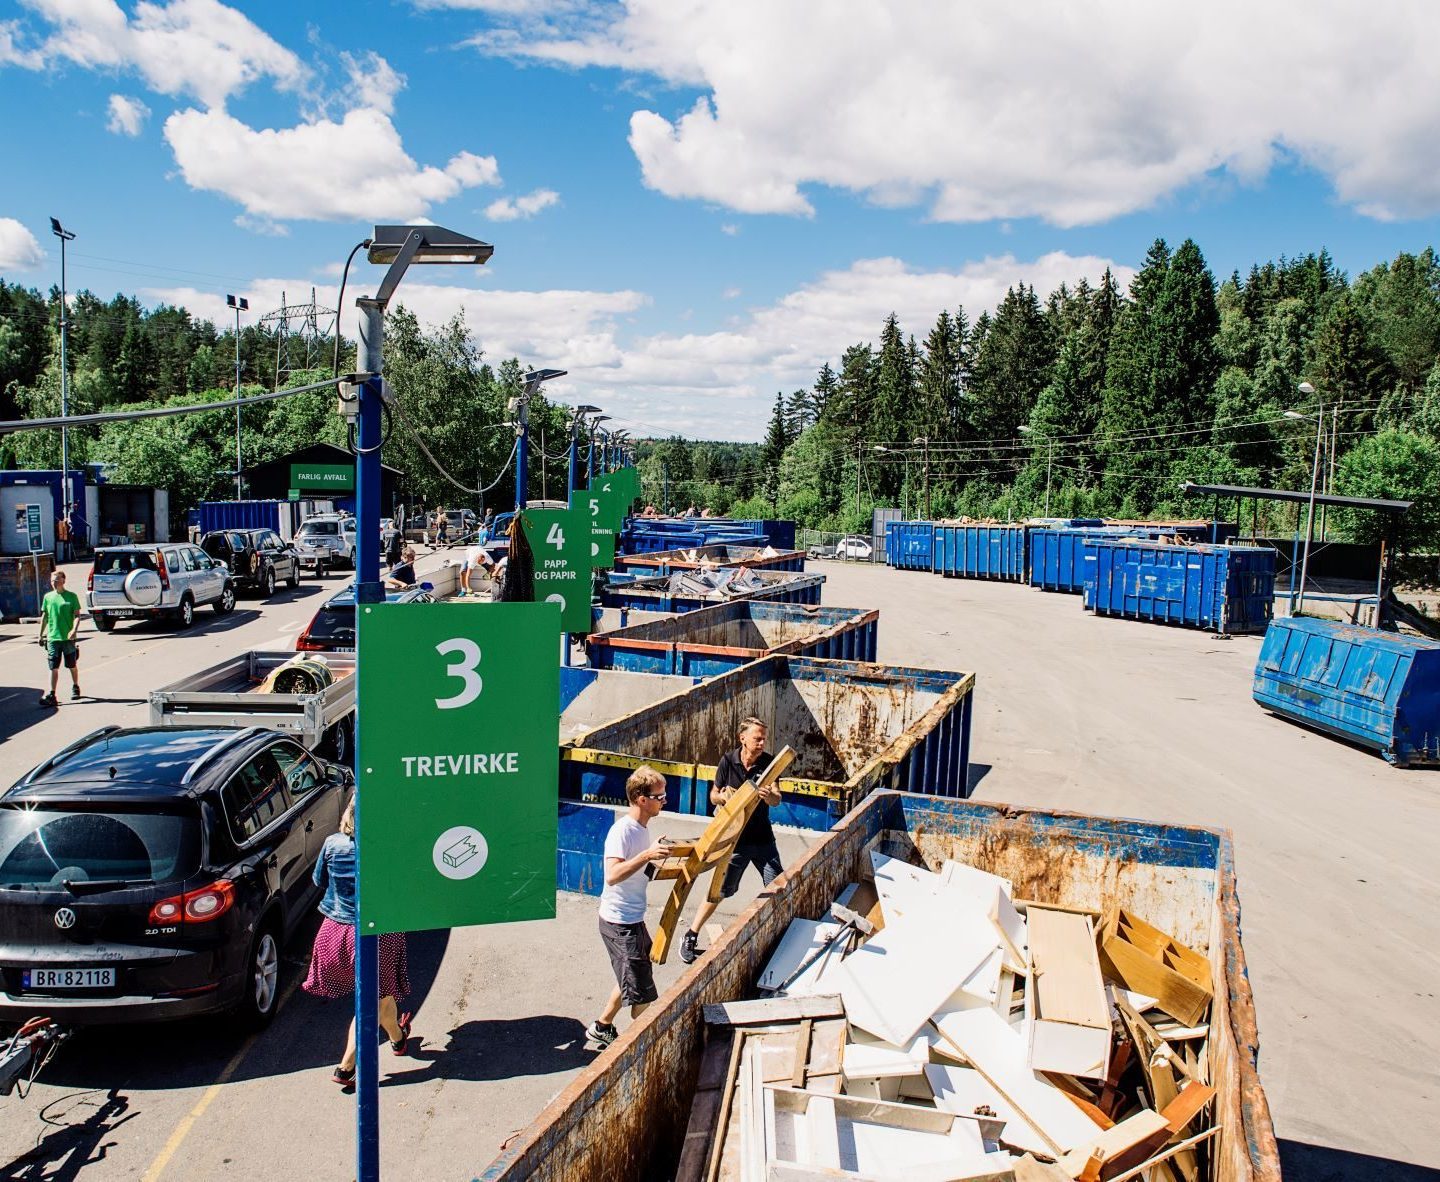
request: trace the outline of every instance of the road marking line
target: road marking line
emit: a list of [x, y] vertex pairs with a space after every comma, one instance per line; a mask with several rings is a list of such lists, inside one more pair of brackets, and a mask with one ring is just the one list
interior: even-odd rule
[[[263, 1032], [256, 1032], [248, 1037], [231, 1058], [213, 1084], [209, 1086], [189, 1114], [181, 1120], [141, 1178], [139, 1182], [157, 1182], [165, 1168], [183, 1143], [194, 1124], [201, 1118], [225, 1085], [238, 1069]], [[276, 1006], [276, 1016], [293, 993], [300, 980], [298, 974], [293, 979]]]

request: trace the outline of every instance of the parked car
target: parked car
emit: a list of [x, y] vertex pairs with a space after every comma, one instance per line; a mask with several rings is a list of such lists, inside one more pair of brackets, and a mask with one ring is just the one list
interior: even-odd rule
[[278, 1000], [281, 947], [316, 902], [312, 871], [326, 837], [335, 832], [353, 787], [348, 769], [316, 758], [283, 734], [253, 727], [111, 728], [90, 733], [39, 766], [0, 797], [0, 1021], [21, 1021], [41, 1012], [64, 1024], [154, 1021], [232, 1010], [253, 1027], [270, 1021]]
[[858, 535], [843, 536], [836, 545], [836, 556], [840, 558], [865, 561], [872, 560], [874, 553], [872, 542]]
[[317, 574], [323, 574], [330, 566], [341, 565], [354, 569], [356, 550], [356, 523], [353, 517], [340, 514], [325, 514], [312, 517], [303, 522], [296, 536], [294, 545], [302, 565], [307, 568], [314, 568]]
[[[320, 606], [310, 622], [297, 638], [295, 647], [299, 651], [330, 652], [354, 652], [356, 647], [355, 602], [354, 584], [352, 582]], [[430, 584], [426, 583], [403, 590], [386, 592], [386, 602], [393, 603], [434, 602]]]
[[195, 608], [209, 604], [222, 616], [233, 610], [236, 598], [235, 581], [229, 569], [195, 545], [183, 543], [155, 545], [125, 545], [96, 549], [87, 584], [89, 606], [95, 627], [104, 633], [113, 629], [119, 619], [168, 617], [184, 629], [193, 623]]
[[267, 599], [273, 594], [279, 581], [283, 579], [292, 590], [299, 586], [301, 569], [300, 556], [293, 547], [284, 542], [274, 530], [259, 528], [239, 530], [220, 530], [204, 535], [198, 544], [208, 555], [226, 565], [231, 572], [238, 589], [251, 589]]

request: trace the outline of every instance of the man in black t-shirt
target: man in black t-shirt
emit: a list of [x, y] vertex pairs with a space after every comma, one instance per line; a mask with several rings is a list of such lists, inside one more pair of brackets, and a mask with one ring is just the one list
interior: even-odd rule
[[[752, 864], [759, 870], [764, 884], [768, 885], [783, 870], [770, 817], [770, 807], [781, 802], [778, 786], [758, 789], [760, 800], [741, 832], [726, 871], [721, 896], [728, 899], [737, 892], [746, 867]], [[722, 806], [733, 790], [761, 775], [774, 758], [765, 750], [767, 729], [762, 719], [751, 716], [742, 721], [738, 734], [739, 746], [721, 757], [710, 793], [712, 809]], [[685, 964], [693, 962], [701, 952], [697, 947], [698, 934], [719, 905], [707, 899], [698, 910], [690, 928], [682, 937], [680, 955]]]

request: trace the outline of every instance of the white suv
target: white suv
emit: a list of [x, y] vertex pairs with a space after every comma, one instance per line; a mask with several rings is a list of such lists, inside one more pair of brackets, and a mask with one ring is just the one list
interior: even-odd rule
[[325, 514], [312, 517], [303, 522], [294, 540], [294, 545], [303, 567], [316, 569], [317, 574], [323, 573], [328, 566], [342, 564], [354, 569], [356, 557], [356, 520], [352, 517], [339, 514]]
[[192, 624], [196, 607], [211, 604], [218, 615], [232, 612], [237, 597], [230, 569], [194, 545], [177, 543], [154, 545], [131, 545], [96, 549], [87, 587], [90, 611], [97, 631], [111, 631], [119, 619], [170, 617], [183, 629]]

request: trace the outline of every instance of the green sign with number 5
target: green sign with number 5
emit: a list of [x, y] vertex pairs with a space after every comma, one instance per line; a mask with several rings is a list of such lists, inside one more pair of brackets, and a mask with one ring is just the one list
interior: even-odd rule
[[615, 493], [601, 489], [577, 490], [572, 494], [571, 507], [590, 523], [590, 561], [593, 569], [608, 569], [614, 567], [616, 548], [616, 534], [619, 524], [615, 519], [620, 511]]
[[559, 696], [558, 647], [561, 611], [551, 603], [361, 604], [358, 609], [358, 735], [360, 822], [359, 931], [366, 935], [555, 917], [558, 771], [555, 719]]
[[575, 509], [525, 509], [521, 515], [521, 522], [533, 557], [535, 598], [539, 601], [558, 602], [562, 610], [562, 628], [568, 633], [589, 633], [592, 627], [591, 548], [590, 526], [584, 515]]

